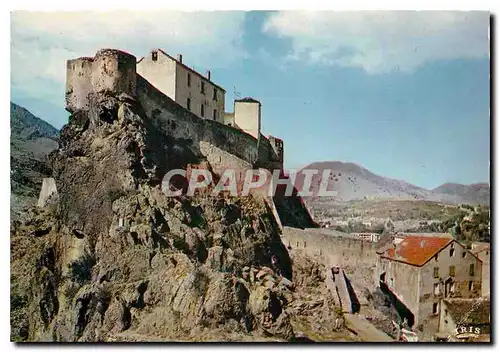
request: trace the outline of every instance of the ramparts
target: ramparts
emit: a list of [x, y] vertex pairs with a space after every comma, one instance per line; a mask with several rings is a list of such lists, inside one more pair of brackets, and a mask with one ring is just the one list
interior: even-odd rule
[[306, 251], [307, 253], [322, 262], [328, 266], [348, 266], [355, 267], [359, 265], [365, 265], [370, 266], [375, 265], [377, 257], [376, 252], [376, 243], [356, 238], [347, 234], [337, 233], [319, 228], [301, 229], [283, 226], [283, 243], [291, 248], [291, 250], [298, 249]]
[[366, 304], [366, 298], [363, 291], [367, 289], [370, 291], [374, 289], [374, 280], [377, 256], [376, 251], [377, 244], [373, 242], [360, 239], [356, 237], [326, 229], [314, 228], [299, 229], [293, 227], [283, 226], [282, 231], [282, 241], [292, 254], [296, 251], [304, 252], [316, 261], [324, 264], [327, 268], [336, 267], [342, 268], [351, 281], [352, 289], [361, 304]]
[[122, 51], [110, 49], [102, 49], [97, 52], [94, 58], [84, 57], [72, 60], [68, 60], [67, 65], [66, 96], [66, 109], [71, 112], [82, 109], [89, 109], [89, 94], [104, 92], [124, 93], [134, 96], [136, 89], [136, 57]]
[[246, 169], [254, 167], [261, 167], [269, 169], [282, 168], [282, 162], [275, 159], [269, 140], [263, 138], [259, 141], [252, 136], [242, 131], [209, 119], [202, 119], [178, 104], [167, 96], [160, 92], [145, 79], [138, 74], [137, 79], [137, 97], [145, 111], [146, 115], [152, 119], [163, 132], [179, 141], [185, 141], [193, 152], [201, 154], [207, 158], [216, 173], [226, 168]]
[[97, 52], [94, 58], [80, 58], [68, 61], [67, 66], [66, 101], [66, 109], [71, 112], [88, 109], [91, 94], [110, 93], [118, 95], [124, 93], [138, 100], [144, 109], [146, 116], [151, 119], [165, 135], [174, 138], [180, 147], [189, 148], [193, 153], [203, 156], [210, 162], [216, 173], [228, 168], [245, 169], [259, 167], [270, 169], [283, 169], [282, 142], [278, 139], [272, 138], [272, 142], [263, 136], [258, 139], [242, 131], [209, 119], [202, 119], [181, 106], [157, 89], [136, 72], [136, 57], [120, 50], [104, 49]]

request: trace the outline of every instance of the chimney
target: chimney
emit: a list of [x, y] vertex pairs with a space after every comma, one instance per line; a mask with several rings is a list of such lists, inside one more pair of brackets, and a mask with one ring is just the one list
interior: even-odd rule
[[182, 54], [177, 54], [177, 62], [178, 60], [181, 64], [182, 62]]
[[208, 80], [212, 79], [211, 78], [211, 71], [209, 70], [207, 70], [207, 74], [206, 75]]

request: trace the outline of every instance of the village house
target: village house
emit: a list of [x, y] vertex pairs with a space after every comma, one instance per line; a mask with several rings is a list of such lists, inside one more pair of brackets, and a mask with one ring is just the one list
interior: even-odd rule
[[473, 242], [471, 248], [471, 252], [479, 258], [482, 262], [483, 267], [482, 272], [482, 281], [481, 296], [490, 296], [490, 243], [480, 242]]
[[378, 242], [380, 238], [380, 234], [376, 233], [357, 233], [356, 236], [363, 240], [369, 241], [372, 242]]
[[479, 297], [481, 293], [482, 262], [466, 248], [447, 234], [427, 236], [412, 235], [406, 236], [397, 236], [390, 242], [377, 251], [376, 280], [381, 289], [394, 298], [397, 303], [396, 307], [401, 315], [407, 319], [409, 326], [415, 327], [420, 331], [426, 333], [434, 333], [438, 331], [440, 303], [443, 298], [470, 298]]
[[368, 228], [372, 227], [373, 223], [370, 221], [362, 221], [362, 225]]
[[466, 342], [473, 341], [488, 341], [490, 333], [490, 317], [491, 313], [490, 306], [490, 298], [483, 297], [478, 299], [467, 299], [457, 298], [443, 299], [440, 309], [439, 320], [439, 331], [436, 337], [438, 340], [453, 341], [462, 341]]

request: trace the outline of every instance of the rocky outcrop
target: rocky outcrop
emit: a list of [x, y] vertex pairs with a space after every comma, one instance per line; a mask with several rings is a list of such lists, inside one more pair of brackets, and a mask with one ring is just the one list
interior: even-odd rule
[[[294, 337], [286, 307], [285, 295], [293, 289], [290, 257], [279, 236], [279, 228], [265, 199], [251, 196], [238, 198], [225, 194], [198, 193], [193, 197], [167, 197], [161, 190], [161, 178], [169, 169], [207, 162], [179, 145], [183, 144], [159, 133], [154, 124], [143, 116], [141, 106], [129, 96], [91, 95], [90, 109], [74, 111], [69, 122], [61, 131], [60, 147], [50, 155], [53, 176], [57, 185], [58, 203], [42, 209], [34, 209], [21, 220], [12, 224], [12, 319], [14, 340], [45, 341], [111, 341], [137, 339], [163, 338], [169, 340], [186, 340], [198, 338], [200, 331], [217, 331], [229, 325], [238, 336], [260, 333], [272, 338], [289, 339]], [[277, 262], [271, 263], [271, 256], [276, 256]]]
[[[169, 170], [181, 168], [189, 173], [194, 169], [207, 169], [218, 182], [211, 159], [220, 164], [222, 159], [195, 147], [199, 141], [186, 139], [187, 130], [175, 135], [173, 131], [184, 128], [167, 119], [168, 130], [152, 114], [146, 114], [140, 102], [127, 95], [101, 91], [89, 94], [83, 109], [72, 108], [69, 122], [60, 132], [59, 148], [50, 154], [50, 166], [57, 191], [57, 197], [50, 197], [11, 224], [11, 339], [17, 341], [105, 342], [126, 341], [285, 341], [333, 340], [342, 333], [339, 312], [327, 294], [323, 267], [309, 259], [297, 257], [293, 263], [280, 237], [281, 231], [274, 214], [271, 201], [256, 194], [243, 197], [235, 197], [223, 192], [213, 196], [210, 188], [191, 196], [168, 197], [162, 190], [162, 178]], [[293, 205], [278, 204], [277, 211], [287, 219], [303, 224], [311, 218], [298, 216], [304, 207], [298, 197]], [[176, 182], [176, 187], [186, 190], [186, 182]], [[235, 161], [236, 154], [225, 160]]]

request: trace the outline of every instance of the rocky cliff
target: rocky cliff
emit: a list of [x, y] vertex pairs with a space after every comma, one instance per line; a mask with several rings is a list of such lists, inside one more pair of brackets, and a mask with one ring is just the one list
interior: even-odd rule
[[[170, 138], [160, 132], [145, 115], [141, 105], [128, 95], [92, 94], [88, 110], [75, 110], [61, 132], [58, 148], [49, 155], [59, 194], [58, 200], [42, 209], [32, 208], [21, 220], [11, 222], [11, 339], [17, 341], [95, 341], [250, 340], [260, 339], [289, 340], [296, 338], [291, 318], [296, 314], [291, 306], [295, 297], [293, 280], [308, 277], [298, 292], [307, 297], [307, 287], [317, 288], [322, 281], [313, 262], [301, 267], [297, 279], [287, 250], [281, 242], [279, 228], [265, 199], [250, 196], [238, 198], [223, 194], [216, 196], [201, 192], [192, 197], [167, 197], [161, 190], [161, 178], [171, 168], [187, 168], [197, 164], [210, 169], [208, 162], [182, 145], [183, 141]], [[334, 318], [329, 303], [321, 298], [315, 307], [329, 307], [324, 319]], [[277, 256], [277, 263], [271, 263], [271, 256]]]

